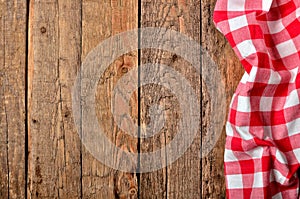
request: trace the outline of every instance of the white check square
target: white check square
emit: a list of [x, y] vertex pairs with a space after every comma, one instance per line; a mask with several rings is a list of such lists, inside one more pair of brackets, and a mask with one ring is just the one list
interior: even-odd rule
[[228, 187], [229, 189], [242, 188], [243, 188], [243, 175], [239, 174], [237, 175], [227, 175], [227, 179]]
[[300, 133], [300, 118], [296, 119], [286, 124], [287, 125], [288, 133], [289, 136], [292, 136], [296, 134]]
[[246, 0], [230, 0], [232, 1], [228, 1], [227, 7], [228, 11], [244, 11], [245, 9], [245, 4]]
[[246, 15], [241, 15], [243, 16], [236, 17], [228, 20], [229, 26], [230, 26], [230, 30], [233, 31], [237, 30], [248, 25], [247, 20], [247, 19]]
[[263, 174], [262, 172], [256, 172], [255, 174], [254, 172], [253, 188], [260, 188], [264, 186], [263, 181], [264, 183]]
[[242, 96], [238, 96], [238, 100], [237, 111], [242, 112], [250, 112], [250, 98], [248, 97]]
[[274, 0], [262, 0], [262, 10], [265, 11], [269, 11], [270, 8], [273, 1]]
[[250, 40], [246, 40], [242, 42], [237, 45], [237, 47], [242, 57], [245, 58], [252, 54], [256, 53], [256, 48], [254, 46], [252, 41]]
[[283, 26], [282, 20], [279, 20], [275, 21], [269, 21], [267, 22], [270, 34], [273, 34], [278, 33], [285, 29], [284, 24]]
[[281, 57], [283, 58], [291, 55], [297, 53], [297, 50], [293, 41], [292, 40], [288, 40], [288, 41], [283, 42], [277, 45], [276, 47]]
[[299, 100], [298, 92], [296, 89], [294, 90], [287, 96], [286, 101], [284, 107], [285, 108], [293, 107], [294, 106], [299, 105], [300, 101]]
[[260, 102], [260, 111], [271, 111], [272, 109], [272, 107], [273, 97], [261, 97]]
[[280, 84], [281, 80], [281, 77], [279, 73], [271, 69], [270, 71], [270, 75], [269, 79], [268, 84]]

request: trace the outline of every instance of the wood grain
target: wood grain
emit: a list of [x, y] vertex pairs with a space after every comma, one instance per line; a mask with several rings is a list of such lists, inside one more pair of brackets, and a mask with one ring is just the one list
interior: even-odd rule
[[[137, 0], [105, 0], [101, 1], [83, 0], [83, 8], [82, 45], [82, 57], [83, 59], [99, 44], [106, 39], [119, 33], [137, 28], [137, 5]], [[113, 90], [118, 80], [131, 69], [137, 65], [137, 52], [131, 52], [120, 57], [109, 66], [100, 79], [97, 89], [96, 96], [96, 110], [99, 123], [102, 127], [105, 134], [110, 140], [115, 145], [122, 149], [135, 153], [137, 152], [137, 139], [128, 135], [120, 129], [113, 118], [111, 105], [113, 94]], [[83, 146], [82, 155], [82, 178], [83, 198], [118, 198], [122, 199], [129, 198], [137, 198], [138, 187], [137, 184], [137, 176], [133, 173], [128, 173], [115, 170], [103, 164], [90, 154], [87, 148]], [[137, 117], [137, 97], [135, 93], [131, 105], [132, 115]], [[100, 53], [109, 56], [113, 56], [106, 51]], [[137, 40], [131, 42], [137, 46]], [[118, 46], [122, 47], [120, 42]]]
[[[190, 148], [176, 161], [167, 167], [150, 173], [144, 173], [140, 175], [140, 198], [199, 198], [201, 194], [201, 176], [200, 157], [201, 137], [199, 130]], [[154, 1], [144, 0], [142, 3], [141, 27], [161, 27], [168, 28], [175, 30], [192, 38], [200, 44], [200, 1], [194, 0], [170, 0]], [[153, 123], [157, 123], [157, 121], [151, 121], [149, 109], [152, 105], [157, 104], [161, 106], [165, 114], [165, 124], [161, 131], [151, 138], [141, 139], [141, 151], [142, 153], [155, 151], [170, 143], [178, 131], [178, 123], [184, 110], [180, 110], [178, 97], [169, 90], [158, 85], [148, 85], [141, 88], [141, 121], [142, 125], [147, 125]], [[200, 101], [200, 75], [194, 70], [190, 64], [178, 55], [167, 51], [151, 49], [141, 51], [141, 63], [155, 63], [164, 64], [178, 71], [181, 76], [186, 78], [195, 90], [194, 94]], [[161, 82], [165, 81], [163, 76], [159, 76], [159, 67], [154, 67], [150, 71], [146, 71], [141, 76], [146, 75], [154, 81]], [[167, 161], [169, 155], [166, 154], [166, 160], [160, 157], [157, 161]], [[189, 124], [183, 124], [187, 132], [189, 131]], [[174, 48], [176, 48], [176, 38], [172, 38], [171, 42], [175, 44]], [[182, 85], [179, 90], [184, 91], [186, 88]], [[145, 166], [142, 161], [140, 166]], [[157, 74], [150, 77], [149, 74]], [[191, 52], [182, 52], [186, 54]], [[168, 74], [163, 75], [168, 77]]]
[[74, 0], [31, 1], [30, 9], [29, 60], [29, 85], [28, 90], [29, 98], [29, 150], [28, 198], [79, 198], [81, 195], [81, 167], [80, 154], [81, 150], [79, 137], [73, 123], [71, 108], [71, 88], [80, 65], [81, 45], [81, 1]]
[[6, 0], [0, 2], [0, 198], [24, 198], [25, 192], [25, 106], [25, 95], [26, 45], [26, 16], [27, 10], [25, 1], [18, 0], [12, 1]]
[[[229, 44], [221, 33], [217, 31], [213, 23], [212, 18], [215, 2], [215, 0], [202, 0], [201, 8], [202, 34], [201, 45], [204, 51], [208, 53], [207, 57], [203, 59], [202, 66], [203, 74], [210, 72], [211, 75], [220, 75], [221, 82], [203, 82], [202, 97], [202, 140], [206, 134], [207, 135], [211, 134], [211, 140], [215, 138], [216, 133], [210, 131], [209, 127], [211, 119], [219, 118], [219, 114], [227, 114], [231, 98], [243, 73], [243, 70], [240, 63]], [[223, 159], [225, 142], [225, 126], [222, 133], [213, 149], [210, 153], [202, 154], [203, 158], [201, 168], [202, 166], [202, 198], [225, 198], [225, 183], [223, 165], [224, 157]], [[205, 85], [207, 83], [214, 85], [224, 84], [224, 93], [218, 93], [222, 98], [226, 98], [226, 107], [219, 107], [219, 111], [217, 112], [212, 111], [211, 106], [214, 102], [215, 98], [211, 98], [209, 91]], [[217, 65], [218, 71], [211, 71], [213, 62]], [[227, 117], [223, 118], [227, 120]]]
[[[55, 0], [32, 0], [28, 1], [14, 0], [1, 0], [0, 5], [0, 198], [76, 198], [115, 199], [180, 198], [225, 198], [225, 187], [223, 165], [223, 158], [225, 139], [224, 122], [219, 124], [222, 130], [221, 137], [211, 130], [212, 122], [227, 112], [232, 95], [244, 71], [241, 65], [224, 36], [215, 29], [212, 20], [213, 11], [216, 0]], [[144, 153], [158, 150], [170, 143], [179, 131], [179, 123], [185, 110], [181, 110], [178, 94], [162, 85], [150, 84], [142, 86], [138, 92], [138, 83], [127, 82], [137, 90], [131, 94], [129, 105], [131, 117], [135, 123], [155, 129], [159, 127], [158, 118], [165, 118], [164, 125], [153, 137], [139, 139], [131, 135], [139, 132], [126, 132], [119, 127], [116, 121], [122, 119], [122, 115], [113, 115], [112, 99], [114, 95], [113, 91], [120, 80], [139, 66], [141, 73], [136, 72], [130, 77], [134, 79], [146, 77], [155, 82], [168, 83], [166, 79], [171, 73], [165, 70], [162, 76], [160, 66], [146, 70], [137, 64], [155, 63], [167, 65], [187, 80], [195, 92], [193, 93], [199, 101], [200, 127], [189, 149], [174, 162], [166, 167], [158, 170], [139, 174], [139, 166], [146, 168], [148, 163], [142, 161], [132, 167], [130, 172], [125, 172], [111, 168], [102, 163], [91, 154], [87, 146], [82, 144], [80, 138], [84, 133], [76, 128], [72, 107], [72, 90], [76, 77], [82, 75], [80, 69], [81, 65], [90, 52], [103, 41], [125, 31], [138, 28], [139, 24], [141, 28], [152, 27], [172, 29], [190, 37], [201, 45], [208, 56], [201, 55], [201, 63], [197, 66], [202, 71], [202, 76], [181, 56], [167, 50], [149, 49], [135, 50], [118, 57], [107, 68], [100, 78], [95, 94], [97, 119], [108, 139], [125, 152], [136, 153], [140, 152]], [[211, 89], [226, 100], [225, 105], [212, 109], [218, 102]], [[170, 157], [165, 150], [155, 162], [164, 164]], [[127, 42], [136, 47], [144, 42], [142, 36]], [[176, 82], [180, 91], [184, 92], [188, 88], [181, 82]], [[154, 117], [152, 110], [158, 104], [162, 111]], [[219, 83], [224, 85], [225, 90], [221, 92], [218, 86], [210, 87]], [[118, 46], [121, 50], [127, 44], [117, 41]], [[114, 55], [105, 50], [102, 54], [108, 57]], [[190, 126], [188, 121], [184, 126], [188, 133]], [[212, 150], [208, 148], [216, 139], [216, 144]], [[183, 53], [189, 56], [194, 49]], [[119, 166], [126, 160], [118, 159]], [[170, 41], [176, 46], [176, 37]], [[204, 76], [219, 77], [209, 79]], [[187, 120], [192, 121], [191, 115]]]

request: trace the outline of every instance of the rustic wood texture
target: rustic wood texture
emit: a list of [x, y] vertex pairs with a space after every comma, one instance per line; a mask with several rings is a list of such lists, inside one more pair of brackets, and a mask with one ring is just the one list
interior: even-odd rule
[[[199, 131], [189, 149], [176, 161], [165, 168], [149, 173], [144, 173], [140, 175], [140, 198], [197, 198], [201, 197], [201, 160], [199, 155], [201, 146], [201, 136]], [[196, 0], [158, 0], [154, 1], [146, 0], [141, 3], [142, 8], [141, 27], [157, 27], [168, 28], [175, 30], [192, 38], [200, 44], [200, 1]], [[157, 150], [170, 143], [178, 131], [178, 122], [184, 110], [180, 110], [178, 96], [158, 85], [148, 85], [141, 88], [141, 123], [146, 125], [152, 123], [157, 126], [158, 121], [150, 121], [149, 111], [149, 107], [155, 104], [161, 105], [165, 116], [165, 124], [161, 131], [154, 136], [150, 138], [141, 139], [141, 152], [143, 153]], [[161, 50], [150, 49], [152, 50], [143, 50], [141, 54], [141, 63], [155, 63], [164, 64], [178, 71], [182, 77], [185, 77], [196, 91], [194, 94], [200, 102], [200, 74], [195, 71], [190, 64], [178, 55]], [[157, 71], [151, 78], [155, 81], [163, 83], [163, 77], [169, 75], [165, 72], [163, 76], [159, 76], [159, 68], [152, 67], [151, 71], [147, 71], [140, 76], [147, 75], [149, 79], [150, 72]], [[189, 124], [184, 124], [184, 128], [189, 132]], [[176, 49], [176, 38], [172, 38], [174, 44]], [[182, 85], [179, 90], [184, 91], [186, 88]], [[167, 161], [160, 157], [157, 161]], [[145, 166], [142, 161], [140, 166]], [[192, 118], [185, 118], [190, 121]], [[181, 52], [187, 54], [191, 52]], [[143, 34], [141, 40], [143, 43]], [[168, 153], [165, 158], [168, 159]], [[200, 62], [198, 67], [200, 68]]]
[[[137, 12], [138, 4], [137, 0], [105, 0], [101, 1], [83, 0], [82, 15], [83, 24], [82, 29], [82, 58], [84, 59], [88, 54], [92, 50], [103, 41], [119, 33], [137, 28]], [[82, 180], [83, 198], [118, 198], [122, 199], [129, 198], [137, 198], [138, 187], [136, 174], [118, 171], [108, 167], [93, 157], [87, 149], [83, 146], [82, 155]], [[137, 139], [129, 136], [118, 127], [113, 118], [111, 105], [114, 87], [119, 79], [132, 68], [137, 66], [137, 52], [132, 52], [118, 58], [114, 63], [109, 66], [100, 79], [97, 89], [96, 100], [96, 110], [99, 122], [102, 127], [105, 134], [115, 145], [123, 149], [130, 148], [129, 152], [137, 153]], [[137, 97], [136, 95], [131, 106], [133, 110], [137, 110]], [[105, 52], [100, 52], [108, 56], [113, 56]], [[137, 111], [133, 111], [132, 115], [137, 115]], [[137, 40], [129, 42], [136, 43], [137, 48]], [[119, 46], [122, 47], [120, 42]]]
[[81, 2], [76, 0], [51, 0], [49, 1], [31, 1], [30, 9], [29, 62], [29, 86], [28, 90], [29, 100], [29, 114], [28, 123], [29, 129], [29, 150], [28, 193], [28, 198], [79, 198], [81, 195], [81, 163], [80, 156], [81, 150], [79, 137], [73, 123], [71, 111], [71, 89], [78, 70], [80, 66], [81, 57]]
[[8, 1], [0, 1], [0, 198], [24, 198], [25, 192], [25, 136], [25, 89], [26, 44], [26, 17], [27, 13], [26, 2], [20, 0]]
[[[0, 198], [79, 198], [112, 199], [138, 198], [142, 199], [153, 198], [225, 198], [225, 185], [223, 171], [223, 158], [225, 139], [224, 123], [220, 124], [223, 131], [219, 139], [210, 129], [211, 120], [220, 117], [220, 113], [227, 113], [230, 101], [243, 72], [243, 68], [225, 39], [215, 28], [212, 21], [212, 14], [216, 0], [32, 0], [28, 1], [14, 0], [1, 0], [0, 5]], [[119, 33], [140, 27], [152, 27], [172, 29], [190, 37], [201, 45], [204, 51], [208, 53], [208, 57], [202, 56], [202, 61], [198, 66], [204, 75], [220, 75], [221, 82], [225, 87], [225, 93], [220, 93], [226, 100], [226, 106], [219, 107], [220, 111], [216, 111], [211, 107], [215, 102], [208, 83], [216, 84], [217, 78], [210, 83], [196, 71], [189, 62], [181, 56], [162, 49], [144, 49], [129, 52], [117, 58], [106, 70], [99, 80], [95, 96], [97, 118], [107, 137], [114, 144], [123, 150], [132, 153], [143, 153], [155, 151], [169, 144], [178, 132], [180, 120], [183, 116], [178, 97], [170, 90], [161, 85], [151, 84], [142, 86], [138, 91], [139, 84], [131, 85], [137, 89], [132, 95], [129, 103], [131, 116], [134, 122], [144, 127], [148, 125], [154, 129], [159, 129], [161, 114], [165, 120], [162, 128], [152, 137], [140, 139], [130, 135], [138, 132], [124, 132], [115, 121], [122, 120], [122, 115], [113, 116], [111, 107], [114, 88], [122, 77], [138, 67], [142, 73], [134, 72], [133, 79], [146, 77], [154, 81], [164, 81], [169, 72], [159, 75], [160, 67], [144, 72], [142, 64], [151, 63], [164, 64], [175, 70], [190, 83], [199, 102], [200, 123], [198, 132], [190, 147], [178, 160], [164, 168], [146, 173], [139, 173], [139, 167], [149, 166], [144, 162], [133, 166], [130, 172], [119, 171], [105, 165], [95, 158], [79, 139], [84, 133], [75, 127], [72, 106], [72, 90], [76, 77], [81, 75], [80, 67], [87, 56], [98, 44]], [[207, 135], [210, 140], [218, 140], [213, 149], [207, 154]], [[168, 154], [162, 150], [161, 158], [156, 159], [159, 164], [168, 161]], [[158, 105], [162, 109], [158, 117], [152, 117], [152, 108]], [[143, 35], [129, 42], [136, 47], [143, 42]], [[179, 82], [179, 90], [184, 91], [188, 89]], [[118, 48], [125, 48], [120, 40]], [[113, 56], [106, 51], [102, 53], [108, 56]], [[188, 123], [184, 127], [188, 131], [190, 127]]]
[[[202, 134], [202, 139], [206, 134], [210, 134], [209, 127], [211, 114], [216, 117], [226, 109], [225, 113], [227, 114], [229, 110], [229, 105], [233, 94], [239, 81], [241, 78], [243, 73], [243, 69], [239, 61], [235, 55], [232, 49], [221, 33], [217, 31], [217, 30], [213, 24], [212, 17], [212, 11], [214, 10], [215, 0], [202, 0], [201, 8], [202, 34], [201, 45], [204, 51], [208, 53], [208, 55], [215, 63], [219, 71], [218, 75], [221, 75], [222, 84], [224, 84], [225, 93], [223, 93], [226, 100], [226, 107], [219, 107], [220, 111], [216, 113], [211, 112], [210, 105], [214, 99], [210, 98], [209, 94], [205, 88], [205, 82], [203, 82], [202, 94]], [[222, 134], [211, 152], [207, 155], [203, 156], [201, 168], [202, 168], [202, 188], [201, 186], [202, 194], [202, 198], [226, 198], [225, 189], [225, 183], [223, 165], [224, 157], [223, 159], [225, 140], [225, 125]], [[203, 73], [211, 68], [211, 63], [204, 59], [203, 58], [202, 67]], [[214, 85], [218, 85], [217, 81]]]

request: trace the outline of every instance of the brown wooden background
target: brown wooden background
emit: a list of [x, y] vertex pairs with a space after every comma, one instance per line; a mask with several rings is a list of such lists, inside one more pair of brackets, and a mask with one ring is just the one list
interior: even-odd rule
[[[118, 129], [116, 125], [112, 125], [112, 117], [110, 107], [110, 92], [119, 78], [138, 63], [154, 62], [168, 64], [187, 77], [198, 88], [202, 114], [201, 121], [202, 127], [189, 150], [179, 159], [168, 167], [149, 173], [125, 173], [108, 168], [92, 157], [81, 143], [73, 121], [72, 110], [71, 89], [81, 64], [87, 54], [103, 40], [118, 33], [140, 27], [162, 27], [169, 28], [182, 32], [199, 42], [217, 64], [226, 86], [227, 105], [243, 72], [242, 68], [230, 47], [221, 34], [217, 32], [212, 22], [212, 16], [215, 0], [29, 0], [0, 0], [0, 198], [109, 198], [171, 198], [225, 198], [225, 189], [223, 173], [223, 152], [225, 136], [224, 132], [211, 153], [203, 159], [199, 157], [203, 135], [207, 133], [210, 114], [219, 114], [210, 112], [209, 107], [211, 100], [200, 77], [194, 75], [184, 60], [167, 52], [155, 50], [146, 50], [131, 52], [117, 59], [109, 68], [99, 82], [97, 96], [98, 115], [108, 136], [116, 145], [133, 152], [144, 152], [153, 150], [162, 146], [172, 138], [178, 115], [176, 98], [169, 95], [168, 91], [156, 85], [143, 86], [132, 98], [132, 117], [139, 123], [148, 123], [147, 108], [152, 104], [163, 104], [168, 106], [168, 114], [175, 118], [169, 117], [163, 133], [151, 139], [135, 139]], [[204, 61], [200, 67], [210, 67]], [[228, 107], [219, 107], [227, 111]]]

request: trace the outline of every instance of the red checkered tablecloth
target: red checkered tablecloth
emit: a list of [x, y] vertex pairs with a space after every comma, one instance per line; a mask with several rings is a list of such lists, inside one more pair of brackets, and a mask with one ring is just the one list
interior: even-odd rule
[[300, 163], [300, 79], [299, 71], [300, 63], [300, 0], [218, 0], [215, 7], [214, 16], [215, 25], [225, 36], [239, 58], [246, 71], [240, 82], [231, 102], [226, 129], [226, 142], [224, 160], [224, 166], [226, 182], [227, 198], [234, 199], [258, 198], [293, 199], [300, 198], [298, 193], [299, 181], [297, 173]]

